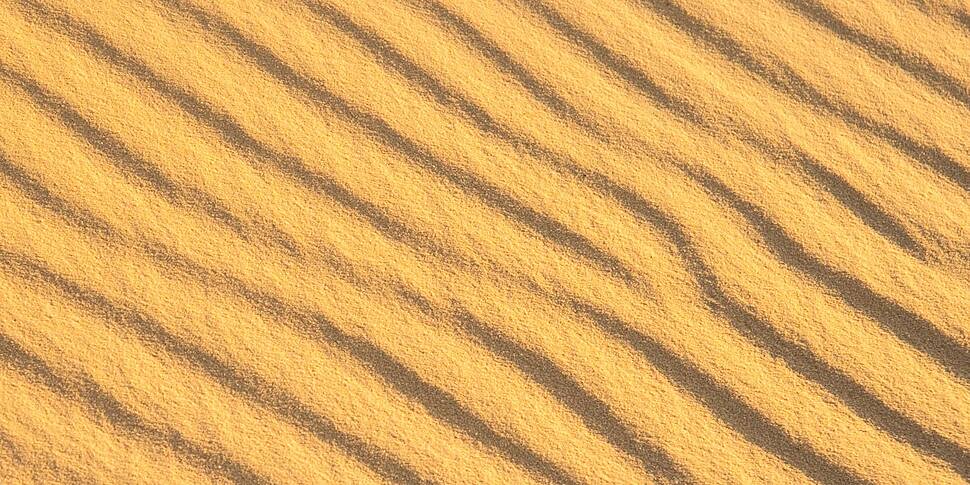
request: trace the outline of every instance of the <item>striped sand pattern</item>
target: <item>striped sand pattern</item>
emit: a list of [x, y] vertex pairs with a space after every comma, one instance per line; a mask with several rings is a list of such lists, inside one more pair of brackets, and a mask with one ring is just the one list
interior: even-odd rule
[[970, 483], [970, 4], [960, 0], [612, 0], [396, 0], [385, 2], [334, 0], [0, 0], [0, 483], [928, 483]]

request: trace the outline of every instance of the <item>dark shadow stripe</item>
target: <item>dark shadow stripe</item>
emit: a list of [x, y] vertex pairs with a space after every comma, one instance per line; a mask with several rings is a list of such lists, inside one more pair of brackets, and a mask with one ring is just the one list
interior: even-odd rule
[[[82, 474], [74, 468], [55, 461], [52, 457], [42, 452], [23, 450], [0, 428], [0, 445], [9, 452], [15, 464], [22, 466], [22, 470], [27, 471], [36, 483], [44, 483], [38, 478], [43, 470], [54, 474], [60, 479], [72, 484], [93, 484], [98, 482], [87, 473]], [[0, 354], [0, 359], [4, 358]]]
[[[185, 195], [176, 184], [157, 167], [134, 153], [113, 135], [95, 125], [83, 116], [65, 100], [42, 86], [36, 81], [11, 69], [5, 65], [0, 65], [0, 73], [23, 91], [34, 104], [45, 112], [61, 122], [89, 145], [102, 153], [124, 173], [142, 182], [171, 202], [182, 205], [186, 202]], [[240, 235], [244, 232], [241, 223], [213, 205], [212, 218], [230, 227]]]
[[185, 88], [165, 79], [141, 60], [121, 50], [92, 27], [64, 13], [32, 0], [20, 0], [21, 4], [32, 13], [36, 13], [40, 21], [70, 37], [98, 58], [139, 80], [197, 120], [217, 133], [229, 144], [242, 152], [252, 154], [256, 159], [274, 169], [298, 185], [316, 194], [332, 200], [360, 217], [388, 238], [405, 244], [419, 252], [432, 254], [449, 261], [461, 261], [460, 257], [447, 249], [428, 235], [422, 234], [393, 218], [376, 205], [356, 194], [327, 175], [310, 169], [304, 161], [281, 152], [258, 140], [248, 132], [232, 117], [216, 109]]
[[945, 461], [964, 478], [970, 480], [970, 452], [953, 441], [930, 429], [890, 407], [847, 374], [829, 364], [807, 347], [787, 338], [771, 325], [728, 294], [713, 271], [704, 260], [694, 242], [676, 219], [645, 200], [638, 198], [630, 202], [641, 219], [657, 229], [676, 249], [689, 272], [700, 288], [705, 305], [715, 314], [719, 315], [752, 342], [776, 358], [782, 360], [793, 370], [805, 378], [816, 383], [838, 398], [863, 419], [919, 450]]
[[[157, 263], [189, 276], [207, 286], [234, 293], [267, 315], [284, 323], [311, 338], [333, 344], [345, 350], [373, 370], [395, 389], [424, 406], [434, 417], [490, 448], [494, 449], [525, 468], [557, 483], [581, 483], [518, 441], [508, 438], [491, 428], [484, 420], [465, 408], [448, 392], [423, 380], [418, 374], [375, 345], [363, 339], [345, 333], [320, 314], [310, 315], [287, 305], [277, 297], [250, 288], [238, 279], [201, 266], [181, 255], [160, 245], [138, 247]], [[62, 200], [24, 173], [24, 177], [37, 186], [23, 189], [31, 199], [71, 223], [84, 217], [82, 210]], [[348, 265], [339, 261], [337, 255], [329, 255], [326, 262], [333, 265], [335, 271], [355, 284], [360, 285], [360, 279], [350, 272]], [[109, 225], [106, 233], [95, 232], [95, 236], [115, 235], [114, 230]], [[47, 199], [39, 198], [37, 194], [45, 194]], [[93, 232], [82, 225], [81, 230]]]
[[21, 455], [21, 451], [19, 447], [2, 428], [0, 430], [0, 444], [14, 460], [16, 463], [23, 463], [23, 459]]
[[[807, 377], [820, 383], [845, 401], [864, 417], [920, 448], [957, 466], [954, 457], [966, 452], [934, 433], [921, 430], [919, 426], [887, 407], [847, 377], [834, 370], [828, 369], [826, 364], [806, 350], [787, 342], [770, 327], [743, 310], [734, 310], [727, 312], [735, 315], [742, 311], [749, 317], [725, 316], [741, 331], [770, 351], [775, 356], [786, 360], [790, 366]], [[712, 274], [697, 254], [683, 230], [671, 219], [642, 200], [628, 200], [626, 204], [639, 214], [660, 229], [681, 251], [692, 273], [700, 283], [707, 297], [720, 307], [740, 308], [739, 304], [730, 299], [717, 284]], [[70, 222], [87, 218], [86, 214], [75, 206], [59, 199], [22, 170], [18, 170], [21, 178], [28, 181], [28, 188], [20, 187], [27, 195], [43, 206]], [[174, 258], [184, 270], [212, 286], [212, 276], [203, 276], [208, 271], [185, 263], [185, 258]], [[407, 300], [417, 305], [430, 315], [434, 313], [430, 303], [418, 295], [409, 293]], [[347, 273], [346, 264], [338, 264], [334, 269], [344, 276], [360, 283]], [[88, 224], [81, 226], [98, 234], [102, 233], [89, 228], [107, 226], [103, 221], [98, 224]], [[171, 255], [156, 258], [164, 264], [173, 260]], [[720, 313], [726, 313], [718, 308], [714, 310]], [[626, 198], [637, 197], [631, 193]], [[108, 233], [113, 233], [109, 226]]]
[[905, 71], [943, 96], [952, 98], [970, 110], [970, 94], [961, 82], [933, 64], [930, 60], [917, 53], [909, 52], [891, 41], [880, 40], [845, 22], [839, 15], [825, 7], [822, 3], [814, 0], [780, 0], [780, 3], [829, 31], [841, 39], [856, 45], [872, 55]]
[[[50, 116], [58, 120], [78, 137], [95, 149], [105, 155], [106, 159], [137, 184], [142, 186], [161, 196], [173, 205], [197, 211], [228, 229], [245, 241], [252, 241], [252, 235], [246, 224], [233, 214], [219, 201], [206, 193], [191, 186], [180, 185], [166, 175], [155, 165], [133, 152], [113, 134], [99, 127], [84, 117], [64, 99], [43, 87], [36, 81], [0, 63], [0, 75], [19, 87], [36, 106]], [[283, 243], [283, 247], [289, 251], [293, 251], [295, 246]]]
[[[845, 374], [829, 366], [809, 350], [787, 340], [770, 326], [749, 312], [724, 292], [713, 273], [706, 265], [682, 227], [670, 216], [641, 199], [632, 199], [627, 202], [630, 207], [638, 208], [636, 213], [663, 233], [680, 252], [688, 269], [701, 287], [712, 311], [723, 316], [737, 329], [802, 375], [817, 382], [844, 401], [861, 416], [901, 439], [948, 462], [959, 472], [965, 469], [970, 460], [959, 460], [967, 451], [932, 431], [926, 430], [911, 420], [888, 407]], [[148, 248], [149, 255], [164, 266], [174, 268], [209, 286], [229, 288], [272, 316], [290, 322], [298, 322], [303, 317], [277, 299], [250, 289], [241, 282], [202, 267], [171, 251], [158, 248]], [[581, 398], [578, 404], [574, 399], [567, 404], [594, 429], [602, 433], [609, 433], [616, 428], [618, 422], [609, 414], [599, 426], [594, 421], [603, 413], [583, 413], [586, 409], [601, 410], [605, 409], [595, 404], [581, 406]], [[47, 205], [35, 200], [69, 222], [83, 218], [76, 207], [58, 198], [43, 186], [33, 182], [38, 185], [34, 192], [45, 194], [53, 201]], [[429, 315], [438, 314], [431, 303], [418, 294], [401, 287], [399, 294], [407, 301], [413, 304]], [[359, 286], [361, 281], [344, 262], [327, 260], [338, 274]], [[613, 443], [628, 452], [638, 450], [620, 433]], [[540, 361], [535, 358], [524, 362], [536, 364]], [[23, 173], [25, 179], [33, 181], [29, 174]], [[630, 193], [628, 198], [636, 198], [636, 194]], [[555, 301], [555, 297], [544, 295], [548, 299]], [[491, 352], [503, 356], [493, 348]], [[109, 235], [114, 231], [108, 226]], [[57, 211], [51, 207], [64, 208]], [[574, 396], [583, 396], [573, 391]]]
[[[106, 42], [104, 38], [85, 25], [75, 21], [69, 16], [60, 11], [56, 11], [50, 7], [34, 0], [19, 0], [20, 6], [31, 21], [43, 23], [77, 41], [82, 46], [102, 54], [108, 53], [116, 55], [105, 55], [100, 58], [107, 62], [125, 58], [119, 51]], [[258, 233], [277, 245], [293, 256], [298, 256], [300, 252], [298, 243], [289, 235], [270, 222], [256, 222]], [[152, 179], [162, 179], [163, 186], [171, 188], [175, 186], [174, 182], [155, 172]], [[195, 193], [204, 196], [204, 204], [214, 204], [218, 206], [217, 202], [208, 201], [211, 197], [203, 193]], [[228, 213], [228, 209], [217, 207], [217, 213]], [[237, 221], [238, 225], [242, 228], [242, 223]], [[129, 63], [124, 67], [131, 67]]]
[[[533, 156], [551, 162], [559, 169], [566, 167], [577, 167], [576, 163], [565, 156], [550, 149], [531, 137], [494, 118], [487, 110], [456, 90], [447, 87], [445, 83], [431, 72], [423, 68], [396, 49], [391, 43], [372, 30], [358, 24], [346, 14], [328, 4], [323, 4], [310, 0], [303, 0], [310, 10], [319, 18], [329, 23], [351, 37], [366, 49], [383, 65], [390, 68], [404, 77], [417, 89], [425, 93], [440, 105], [457, 111], [474, 124], [480, 131], [498, 138], [504, 142]], [[566, 168], [572, 174], [577, 168]]]
[[[623, 203], [623, 199], [626, 199], [624, 205], [629, 208], [635, 212], [637, 211], [636, 204], [631, 204], [630, 199], [630, 195], [629, 193], [625, 195], [620, 194], [619, 198]], [[615, 187], [608, 190], [615, 196], [617, 195], [617, 190]], [[599, 184], [602, 186], [602, 179]]]
[[712, 130], [712, 126], [696, 108], [688, 102], [668, 92], [621, 54], [609, 49], [592, 35], [572, 24], [554, 9], [537, 0], [521, 0], [522, 4], [545, 21], [562, 37], [583, 49], [599, 64], [631, 85], [663, 109], [708, 131]]
[[958, 10], [951, 13], [952, 17], [959, 26], [962, 27], [965, 32], [970, 36], [970, 13], [960, 10]]
[[272, 481], [245, 465], [234, 460], [221, 451], [210, 451], [189, 440], [173, 429], [154, 426], [119, 401], [87, 375], [77, 371], [81, 375], [74, 378], [61, 377], [41, 358], [25, 349], [0, 331], [0, 358], [36, 383], [41, 384], [63, 398], [80, 404], [100, 420], [104, 420], [123, 435], [134, 437], [154, 445], [168, 448], [185, 461], [213, 475], [221, 475], [236, 483], [247, 484], [264, 484]]
[[769, 157], [783, 162], [794, 168], [801, 174], [812, 181], [820, 188], [832, 196], [866, 225], [881, 235], [887, 240], [921, 261], [926, 259], [926, 250], [894, 216], [884, 210], [843, 178], [830, 170], [823, 164], [800, 148], [791, 145], [779, 147], [753, 132], [738, 134], [747, 143]]
[[0, 148], [0, 172], [9, 182], [13, 184], [38, 205], [52, 212], [66, 221], [73, 226], [101, 238], [108, 238], [113, 236], [113, 231], [109, 224], [85, 209], [77, 206], [49, 191], [37, 178], [9, 160], [4, 152]]
[[772, 254], [784, 263], [825, 286], [850, 306], [873, 320], [908, 344], [932, 358], [954, 375], [965, 381], [970, 381], [970, 351], [958, 342], [945, 334], [924, 318], [905, 308], [891, 299], [876, 292], [859, 279], [845, 272], [837, 270], [811, 254], [806, 248], [792, 238], [759, 207], [745, 200], [715, 177], [699, 168], [683, 167], [683, 172], [721, 201], [741, 215], [758, 233]]
[[[917, 257], [922, 257], [925, 251], [894, 218], [874, 204], [842, 178], [828, 170], [801, 150], [791, 146], [787, 149], [795, 152], [794, 158], [780, 154], [781, 150], [749, 129], [744, 128], [739, 135], [743, 141], [770, 158], [794, 165], [837, 199], [865, 223], [891, 241]], [[594, 37], [568, 22], [561, 14], [537, 1], [525, 0], [525, 4], [542, 17], [564, 37], [583, 47], [598, 62], [620, 76], [656, 102], [659, 106], [707, 131], [712, 131], [712, 125], [701, 117], [700, 112], [688, 101], [667, 92], [621, 55], [612, 51]], [[709, 45], [716, 45], [721, 53], [733, 61], [742, 63], [748, 69], [764, 75], [769, 72], [767, 68], [741, 48], [736, 42], [718, 29], [690, 16], [677, 5], [665, 0], [648, 0], [649, 5], [658, 13], [692, 36], [702, 40]]]
[[[786, 361], [793, 370], [818, 383], [843, 400], [859, 415], [898, 438], [926, 452], [942, 459], [964, 473], [968, 465], [961, 464], [967, 453], [959, 445], [892, 409], [845, 374], [830, 366], [808, 349], [786, 340], [774, 328], [747, 310], [723, 291], [710, 270], [703, 262], [679, 225], [634, 192], [599, 173], [572, 166], [567, 170], [590, 187], [611, 198], [640, 219], [645, 220], [663, 233], [678, 249], [708, 300], [707, 304], [714, 313], [722, 315], [744, 334], [773, 355]], [[820, 184], [870, 226], [894, 243], [915, 255], [921, 256], [923, 250], [894, 219], [868, 200], [864, 195], [802, 151], [792, 147], [794, 154], [776, 155], [794, 159], [795, 166]], [[754, 147], [766, 153], [780, 150], [762, 139], [747, 139]]]
[[[423, 69], [398, 51], [376, 33], [357, 24], [345, 14], [332, 7], [305, 0], [311, 11], [352, 37], [386, 65], [403, 75], [442, 105], [456, 108], [472, 120], [483, 131], [494, 135], [517, 147], [523, 148], [531, 154], [553, 163], [557, 169], [563, 170], [585, 181], [594, 176], [566, 157], [541, 146], [536, 142], [495, 120], [482, 108], [460, 94], [449, 89], [431, 73]], [[803, 151], [790, 146], [794, 156], [779, 155], [780, 150], [752, 132], [749, 136], [743, 135], [747, 142], [763, 153], [777, 160], [787, 159], [843, 204], [866, 224], [900, 247], [921, 259], [925, 252], [922, 248], [895, 219], [881, 209], [843, 179], [820, 164]], [[441, 10], [440, 15], [463, 22], [448, 11], [432, 2], [431, 10]]]
[[[322, 4], [309, 0], [303, 0], [315, 15], [339, 29], [359, 43], [384, 65], [394, 70], [410, 81], [413, 86], [424, 92], [441, 106], [456, 110], [470, 120], [481, 132], [494, 136], [513, 147], [524, 151], [532, 156], [549, 163], [553, 168], [563, 174], [577, 178], [581, 183], [600, 174], [582, 168], [575, 160], [563, 154], [555, 152], [534, 139], [493, 118], [486, 110], [460, 93], [448, 87], [431, 72], [426, 70], [400, 52], [377, 33], [358, 24], [346, 14], [327, 4]], [[629, 280], [632, 276], [632, 271], [623, 266], [624, 275]], [[614, 257], [603, 251], [608, 257]]]
[[[690, 14], [672, 0], [639, 0], [640, 4], [650, 9], [693, 38], [764, 81], [771, 87], [795, 100], [836, 116], [849, 125], [883, 140], [912, 159], [954, 183], [965, 191], [970, 192], [970, 172], [958, 162], [938, 148], [915, 140], [890, 124], [869, 118], [843, 101], [824, 95], [805, 79], [800, 76], [783, 60], [771, 57], [769, 63], [762, 62], [725, 31]], [[609, 52], [608, 48], [586, 34], [596, 49]], [[539, 0], [523, 0], [531, 3]]]
[[[767, 157], [794, 166], [802, 173], [841, 202], [863, 222], [895, 244], [916, 257], [923, 258], [925, 251], [894, 218], [866, 198], [862, 193], [801, 150], [793, 146], [781, 149], [748, 128], [742, 127], [738, 135], [740, 139]], [[584, 48], [596, 61], [629, 82], [661, 107], [707, 131], [713, 131], [712, 125], [701, 117], [700, 112], [688, 101], [667, 92], [620, 54], [613, 52], [593, 36], [581, 30], [552, 9], [538, 1], [524, 0], [525, 4], [555, 28], [560, 35]], [[659, 14], [685, 32], [711, 46], [715, 46], [722, 55], [763, 77], [768, 76], [770, 71], [722, 31], [691, 16], [677, 5], [667, 0], [648, 0], [640, 2], [649, 5]], [[795, 154], [786, 155], [786, 151]]]
[[416, 0], [417, 4], [431, 13], [438, 22], [466, 45], [491, 62], [500, 71], [514, 78], [535, 99], [552, 111], [561, 119], [577, 126], [601, 138], [605, 138], [603, 131], [594, 120], [587, 117], [557, 93], [555, 89], [540, 80], [521, 64], [514, 60], [512, 56], [465, 19], [436, 0]]
[[302, 1], [317, 18], [334, 26], [366, 49], [379, 63], [404, 77], [417, 89], [425, 93], [440, 105], [457, 111], [482, 131], [497, 137], [514, 146], [533, 152], [540, 150], [537, 143], [495, 118], [482, 107], [463, 94], [446, 86], [442, 80], [406, 56], [376, 32], [357, 23], [346, 14], [329, 4], [308, 0]]
[[[482, 420], [464, 408], [447, 392], [423, 381], [419, 376], [382, 350], [370, 343], [347, 335], [324, 319], [319, 325], [324, 325], [324, 331], [315, 330], [312, 323], [307, 323], [311, 318], [288, 306], [276, 297], [251, 289], [239, 280], [201, 266], [171, 250], [158, 246], [146, 248], [150, 257], [163, 266], [176, 269], [179, 273], [188, 275], [208, 286], [231, 291], [268, 315], [316, 338], [324, 337], [325, 341], [343, 348], [374, 370], [396, 389], [421, 403], [436, 417], [490, 447], [500, 447], [521, 463], [540, 462], [541, 458], [521, 445], [503, 437], [492, 429]], [[37, 202], [69, 222], [82, 218], [79, 209], [52, 195], [46, 188], [34, 182], [37, 186], [33, 192], [47, 195], [47, 200], [28, 195]], [[659, 469], [643, 455], [646, 444], [638, 442], [628, 432], [626, 440], [620, 442], [629, 445], [634, 443], [638, 446], [630, 448], [645, 466], [651, 465], [651, 470]], [[355, 284], [360, 285], [360, 279], [350, 271], [345, 263], [328, 259], [338, 274]], [[418, 295], [412, 293], [409, 301], [420, 303], [427, 313], [433, 312], [429, 303]], [[614, 418], [611, 422], [593, 429], [614, 430], [620, 422]], [[391, 374], [403, 370], [405, 377], [395, 380]], [[109, 226], [106, 233], [111, 235], [113, 231]], [[24, 174], [25, 178], [33, 182], [29, 175]]]
[[528, 136], [495, 119], [485, 109], [469, 99], [461, 93], [449, 88], [431, 72], [424, 69], [401, 53], [389, 42], [377, 33], [358, 24], [346, 14], [328, 4], [323, 4], [310, 0], [303, 0], [308, 8], [318, 17], [334, 26], [353, 38], [379, 60], [381, 64], [394, 70], [410, 81], [416, 88], [424, 92], [440, 105], [457, 110], [476, 125], [478, 129], [485, 133], [496, 137], [516, 148], [520, 149], [537, 158], [547, 161], [557, 170], [582, 179], [587, 171], [567, 156], [555, 152]]
[[355, 436], [340, 431], [329, 419], [318, 414], [294, 396], [256, 375], [243, 372], [198, 346], [182, 339], [166, 330], [161, 324], [145, 314], [114, 303], [96, 290], [84, 287], [50, 269], [40, 261], [0, 248], [0, 263], [12, 272], [32, 281], [44, 284], [91, 313], [110, 322], [124, 330], [129, 331], [150, 346], [163, 350], [187, 365], [205, 374], [215, 382], [237, 395], [271, 411], [286, 421], [323, 441], [333, 444], [381, 476], [391, 481], [410, 483], [427, 483], [418, 473], [389, 453]]
[[532, 230], [546, 240], [566, 249], [612, 274], [629, 282], [634, 282], [633, 272], [614, 256], [597, 246], [584, 236], [573, 231], [560, 222], [535, 210], [467, 170], [447, 163], [402, 133], [395, 130], [382, 119], [357, 107], [328, 90], [316, 80], [298, 72], [286, 64], [267, 48], [257, 43], [226, 21], [176, 0], [163, 0], [164, 4], [174, 11], [190, 18], [211, 33], [228, 42], [240, 53], [251, 60], [255, 65], [276, 79], [284, 86], [301, 93], [314, 103], [324, 107], [344, 120], [362, 129], [366, 134], [392, 149], [414, 164], [446, 180], [466, 193], [480, 200], [513, 221]]
[[865, 224], [879, 233], [885, 238], [916, 258], [922, 260], [926, 260], [926, 248], [912, 237], [902, 224], [841, 177], [828, 169], [823, 165], [803, 151], [797, 150], [794, 156], [799, 162], [798, 166], [813, 180], [853, 213]]
[[645, 471], [674, 483], [697, 483], [687, 471], [680, 466], [662, 449], [638, 437], [620, 418], [616, 416], [607, 404], [592, 394], [548, 357], [521, 346], [496, 329], [486, 325], [465, 309], [459, 307], [453, 319], [459, 327], [494, 354], [516, 366], [520, 371], [553, 395], [559, 402], [578, 416], [586, 425], [615, 447], [637, 460]]
[[157, 261], [174, 270], [198, 280], [209, 286], [234, 295], [250, 304], [261, 313], [314, 340], [335, 346], [345, 351], [366, 366], [394, 389], [426, 409], [433, 417], [511, 461], [541, 479], [556, 483], [577, 484], [583, 482], [512, 437], [509, 437], [491, 427], [486, 421], [464, 406], [448, 391], [424, 380], [420, 375], [383, 349], [363, 338], [346, 333], [321, 313], [304, 311], [287, 303], [277, 296], [249, 286], [234, 276], [207, 268], [167, 248], [159, 246], [149, 249]]
[[768, 418], [693, 364], [637, 330], [631, 325], [607, 311], [574, 295], [564, 293], [559, 297], [562, 303], [593, 323], [601, 330], [632, 347], [663, 374], [689, 393], [707, 408], [720, 420], [747, 440], [781, 459], [816, 481], [828, 484], [860, 484], [869, 482], [817, 452], [808, 445], [797, 440]]

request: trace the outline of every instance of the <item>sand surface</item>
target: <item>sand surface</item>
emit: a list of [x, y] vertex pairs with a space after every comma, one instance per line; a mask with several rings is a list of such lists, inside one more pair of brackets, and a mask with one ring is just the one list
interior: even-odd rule
[[0, 484], [25, 483], [469, 483], [954, 484], [970, 482], [970, 6], [962, 0], [0, 0]]

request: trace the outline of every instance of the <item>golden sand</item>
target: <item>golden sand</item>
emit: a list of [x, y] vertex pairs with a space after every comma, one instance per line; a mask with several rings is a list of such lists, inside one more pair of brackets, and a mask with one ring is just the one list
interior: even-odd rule
[[1, 0], [0, 27], [0, 483], [900, 483], [967, 483], [970, 479], [970, 7], [962, 1], [708, 0], [397, 0], [389, 2], [294, 0]]

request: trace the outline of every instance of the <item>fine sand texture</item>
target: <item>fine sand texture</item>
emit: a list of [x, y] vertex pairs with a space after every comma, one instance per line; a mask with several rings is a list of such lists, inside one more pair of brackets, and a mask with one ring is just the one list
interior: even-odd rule
[[957, 484], [970, 482], [970, 2], [950, 0], [0, 0], [0, 484], [404, 483], [469, 484]]

